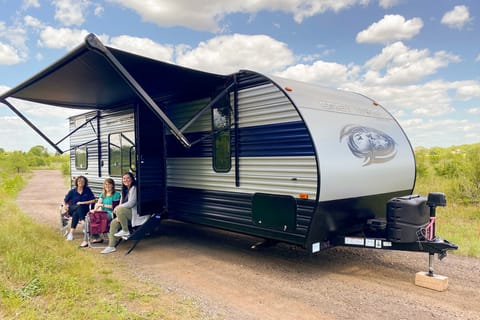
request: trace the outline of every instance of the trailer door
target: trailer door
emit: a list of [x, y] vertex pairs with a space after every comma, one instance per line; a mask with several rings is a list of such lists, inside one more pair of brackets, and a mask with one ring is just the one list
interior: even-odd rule
[[159, 213], [166, 207], [165, 162], [164, 124], [151, 110], [141, 103], [137, 108], [136, 117], [137, 163], [136, 169], [138, 186], [138, 211], [140, 215], [145, 215], [155, 213]]

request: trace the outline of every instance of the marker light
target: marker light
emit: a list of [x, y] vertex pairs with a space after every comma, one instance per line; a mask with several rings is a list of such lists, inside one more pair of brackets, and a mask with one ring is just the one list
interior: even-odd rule
[[306, 193], [300, 193], [299, 196], [300, 199], [308, 199], [308, 194]]

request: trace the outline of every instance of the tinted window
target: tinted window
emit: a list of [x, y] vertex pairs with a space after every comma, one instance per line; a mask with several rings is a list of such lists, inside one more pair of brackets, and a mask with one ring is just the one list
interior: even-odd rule
[[135, 140], [133, 131], [128, 132], [109, 134], [109, 172], [111, 176], [121, 176], [124, 172], [131, 171], [135, 171], [136, 157], [135, 146], [134, 142]]
[[215, 171], [222, 172], [228, 172], [231, 168], [230, 131], [231, 117], [229, 96], [226, 94], [226, 98], [221, 100], [221, 102], [212, 108], [212, 128], [214, 132], [213, 143], [213, 167]]
[[83, 147], [79, 147], [75, 149], [75, 168], [78, 170], [86, 170], [88, 166], [88, 152], [86, 147], [84, 145]]

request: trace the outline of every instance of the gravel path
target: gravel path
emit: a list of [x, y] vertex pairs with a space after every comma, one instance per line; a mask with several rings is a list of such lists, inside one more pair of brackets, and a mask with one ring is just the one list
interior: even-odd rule
[[[480, 259], [461, 257], [450, 254], [442, 262], [435, 258], [435, 272], [449, 278], [449, 289], [443, 293], [415, 286], [413, 282], [416, 271], [427, 271], [429, 255], [421, 253], [396, 252], [361, 249], [336, 248], [325, 251], [316, 256], [310, 256], [298, 248], [283, 244], [259, 251], [250, 250], [249, 246], [260, 239], [176, 222], [167, 222], [162, 225], [160, 235], [143, 240], [130, 255], [123, 255], [129, 247], [128, 243], [121, 243], [118, 251], [111, 255], [112, 259], [119, 259], [129, 267], [132, 277], [149, 281], [154, 285], [195, 299], [204, 310], [209, 318], [238, 320], [261, 319], [363, 319], [367, 320], [382, 319], [480, 319]], [[18, 206], [39, 222], [48, 224], [56, 228], [58, 207], [66, 191], [64, 180], [58, 171], [35, 171], [31, 180], [18, 196]], [[93, 254], [98, 254], [98, 249], [91, 249]]]

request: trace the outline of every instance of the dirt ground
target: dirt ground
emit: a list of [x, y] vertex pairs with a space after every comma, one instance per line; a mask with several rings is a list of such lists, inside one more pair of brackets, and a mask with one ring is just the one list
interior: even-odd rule
[[[443, 293], [413, 285], [416, 271], [428, 271], [428, 254], [364, 249], [339, 248], [329, 249], [315, 256], [310, 256], [300, 248], [282, 244], [257, 251], [248, 248], [260, 239], [181, 223], [167, 222], [160, 228], [160, 234], [141, 241], [129, 255], [124, 255], [131, 244], [125, 242], [120, 244], [116, 253], [107, 256], [99, 255], [99, 249], [89, 249], [100, 258], [119, 259], [131, 270], [130, 277], [149, 281], [154, 285], [195, 299], [206, 314], [206, 318], [239, 320], [262, 319], [480, 319], [480, 259], [468, 258], [450, 254], [441, 261], [435, 258], [435, 273], [449, 277], [449, 289]], [[31, 180], [18, 197], [18, 205], [40, 223], [46, 223], [57, 229], [58, 225], [57, 217], [58, 206], [66, 191], [62, 177], [58, 171], [35, 171]], [[81, 233], [79, 227], [74, 246], [80, 243]]]

